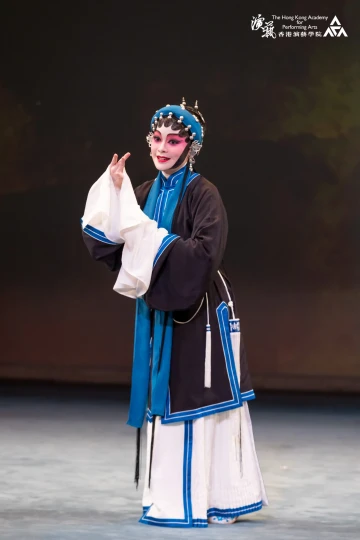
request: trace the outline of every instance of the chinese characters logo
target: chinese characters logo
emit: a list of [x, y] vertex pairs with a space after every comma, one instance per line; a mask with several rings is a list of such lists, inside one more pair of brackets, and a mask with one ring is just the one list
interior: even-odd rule
[[274, 31], [274, 25], [273, 21], [269, 21], [264, 23], [265, 19], [265, 18], [261, 16], [261, 14], [260, 13], [257, 17], [253, 16], [252, 19], [251, 26], [252, 30], [258, 30], [260, 29], [263, 33], [262, 37], [267, 37], [265, 38], [271, 37], [274, 39], [276, 38], [276, 34]]

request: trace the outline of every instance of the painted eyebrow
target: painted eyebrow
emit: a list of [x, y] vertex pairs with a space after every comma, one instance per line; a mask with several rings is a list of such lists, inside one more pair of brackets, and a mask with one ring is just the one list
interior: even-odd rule
[[[182, 137], [176, 133], [169, 133], [171, 134], [167, 134], [167, 138], [170, 137], [178, 137], [182, 139], [185, 137]], [[155, 130], [154, 135], [157, 134], [160, 136], [162, 136], [160, 132], [157, 130]]]

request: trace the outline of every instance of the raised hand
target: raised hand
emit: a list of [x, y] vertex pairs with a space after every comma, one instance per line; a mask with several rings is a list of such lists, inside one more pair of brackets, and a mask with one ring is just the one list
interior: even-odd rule
[[118, 155], [115, 153], [110, 164], [110, 174], [116, 188], [121, 188], [124, 176], [125, 163], [131, 154], [128, 152], [118, 160]]

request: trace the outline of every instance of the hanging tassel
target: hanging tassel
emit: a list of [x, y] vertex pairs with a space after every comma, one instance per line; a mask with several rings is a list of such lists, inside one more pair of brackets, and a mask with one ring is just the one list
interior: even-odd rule
[[136, 489], [138, 489], [139, 480], [140, 476], [140, 460], [141, 440], [141, 428], [137, 428], [136, 447], [136, 453], [135, 474], [135, 479]]
[[204, 386], [207, 388], [211, 388], [211, 330], [210, 325], [206, 325], [206, 343], [205, 364], [205, 382]]
[[154, 441], [155, 429], [156, 417], [154, 414], [153, 418], [152, 427], [152, 435], [151, 440], [150, 455], [149, 474], [149, 479], [148, 486], [150, 489], [151, 481], [151, 477], [152, 463], [153, 455]]
[[207, 388], [211, 388], [211, 329], [209, 315], [209, 309], [208, 296], [206, 292], [207, 311], [207, 315], [206, 336], [205, 361], [204, 380], [204, 386]]

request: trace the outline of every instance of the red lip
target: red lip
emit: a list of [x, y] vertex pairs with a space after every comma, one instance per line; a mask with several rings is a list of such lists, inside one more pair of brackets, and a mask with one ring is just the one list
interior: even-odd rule
[[162, 163], [164, 163], [170, 160], [171, 159], [163, 156], [157, 156], [158, 161]]

